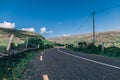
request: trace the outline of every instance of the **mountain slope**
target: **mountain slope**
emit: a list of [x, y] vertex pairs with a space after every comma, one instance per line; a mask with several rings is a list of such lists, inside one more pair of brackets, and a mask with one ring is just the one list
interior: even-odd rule
[[[51, 41], [59, 43], [63, 43], [67, 44], [65, 43], [75, 44], [81, 41], [92, 42], [92, 33], [88, 33], [90, 34], [79, 34], [75, 35], [65, 36], [58, 37], [48, 38], [49, 41]], [[106, 42], [120, 42], [120, 31], [109, 31], [105, 32], [102, 32], [96, 33], [96, 41], [97, 43]]]

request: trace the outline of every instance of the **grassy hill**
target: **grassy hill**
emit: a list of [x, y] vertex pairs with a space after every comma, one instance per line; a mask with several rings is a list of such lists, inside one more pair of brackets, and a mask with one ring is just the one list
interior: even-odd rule
[[[48, 38], [49, 41], [51, 41], [59, 43], [63, 43], [67, 44], [65, 43], [72, 44], [76, 44], [81, 41], [90, 42], [92, 42], [92, 33], [88, 33], [90, 34], [79, 34], [75, 35], [65, 36], [58, 37]], [[100, 32], [96, 33], [96, 41], [97, 43], [108, 42], [120, 42], [120, 31], [109, 31], [105, 32]]]
[[38, 33], [24, 31], [21, 30], [11, 29], [0, 28], [0, 36], [11, 36], [9, 35], [14, 34], [16, 38], [17, 37], [21, 39], [27, 37], [34, 37], [38, 36], [42, 38], [44, 38], [42, 36], [37, 34]]
[[19, 44], [24, 42], [24, 40], [25, 42], [27, 38], [34, 37], [40, 37], [42, 39], [46, 39], [42, 36], [37, 34], [38, 33], [24, 31], [21, 30], [11, 29], [0, 28], [0, 46], [5, 46], [6, 47], [10, 38], [11, 34], [14, 34], [14, 38], [13, 41], [15, 44]]

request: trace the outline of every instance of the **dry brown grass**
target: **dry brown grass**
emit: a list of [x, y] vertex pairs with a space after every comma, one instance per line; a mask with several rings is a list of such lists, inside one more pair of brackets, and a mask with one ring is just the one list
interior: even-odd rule
[[[90, 42], [92, 41], [92, 33], [88, 34], [82, 34], [67, 36], [57, 37], [49, 38], [48, 40], [59, 43], [66, 43], [71, 44], [75, 44], [81, 41]], [[120, 42], [120, 31], [110, 31], [106, 32], [102, 32], [96, 33], [96, 41], [97, 43], [108, 42]]]

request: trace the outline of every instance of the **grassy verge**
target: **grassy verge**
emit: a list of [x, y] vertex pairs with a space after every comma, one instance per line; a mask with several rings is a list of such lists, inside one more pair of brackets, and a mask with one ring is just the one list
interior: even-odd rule
[[39, 51], [28, 51], [30, 52], [26, 52], [22, 54], [18, 54], [16, 57], [16, 55], [12, 55], [11, 57], [4, 58], [0, 60], [0, 80], [20, 80], [22, 77], [22, 72], [24, 71], [26, 64], [28, 64], [35, 56], [38, 52]]
[[93, 54], [100, 55], [111, 58], [115, 58], [120, 59], [120, 49], [117, 47], [112, 48], [112, 47], [105, 48], [105, 51], [103, 52], [102, 53], [101, 48], [94, 45], [92, 46], [81, 47], [77, 47], [72, 45], [68, 46], [65, 48], [71, 49], [71, 50], [85, 53], [89, 54]]
[[113, 58], [120, 59], [120, 55], [116, 56], [118, 55], [114, 55], [117, 53], [111, 52], [113, 53], [110, 52], [107, 52], [99, 54], [106, 57]]

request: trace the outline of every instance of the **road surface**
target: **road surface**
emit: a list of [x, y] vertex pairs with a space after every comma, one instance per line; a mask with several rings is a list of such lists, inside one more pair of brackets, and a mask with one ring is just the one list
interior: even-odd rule
[[54, 49], [49, 49], [45, 51], [42, 52], [33, 59], [28, 65], [28, 66], [24, 72], [24, 79], [27, 80], [120, 80], [120, 60], [116, 59], [107, 58], [105, 57], [92, 54], [85, 54], [68, 50], [64, 48], [52, 48]]

